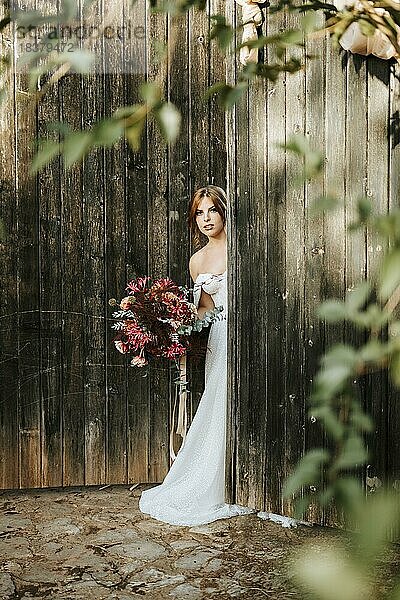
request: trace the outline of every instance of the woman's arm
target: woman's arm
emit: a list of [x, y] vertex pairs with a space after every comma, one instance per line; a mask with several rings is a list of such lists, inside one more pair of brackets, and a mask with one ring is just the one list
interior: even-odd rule
[[202, 289], [201, 295], [198, 308], [197, 311], [197, 315], [198, 319], [203, 319], [204, 316], [206, 312], [214, 309], [215, 307], [214, 303], [211, 296]]
[[[202, 289], [198, 307], [197, 310], [197, 319], [203, 319], [204, 315], [206, 312], [215, 308], [215, 306], [211, 296]], [[194, 254], [189, 261], [189, 270], [194, 283], [195, 282], [199, 273], [199, 267], [197, 263], [197, 258]]]

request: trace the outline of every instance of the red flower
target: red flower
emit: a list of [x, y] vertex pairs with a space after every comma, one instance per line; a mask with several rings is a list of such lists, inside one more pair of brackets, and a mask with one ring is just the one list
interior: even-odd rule
[[142, 278], [138, 278], [135, 280], [131, 280], [128, 284], [126, 290], [131, 290], [132, 292], [136, 292], [145, 290], [147, 283], [151, 278], [147, 276], [146, 276]]
[[125, 343], [119, 340], [114, 342], [116, 349], [123, 354], [127, 353], [129, 349], [129, 346]]
[[177, 358], [181, 356], [186, 353], [186, 348], [182, 345], [179, 343], [175, 342], [172, 344], [166, 350], [165, 355], [168, 359], [172, 359]]

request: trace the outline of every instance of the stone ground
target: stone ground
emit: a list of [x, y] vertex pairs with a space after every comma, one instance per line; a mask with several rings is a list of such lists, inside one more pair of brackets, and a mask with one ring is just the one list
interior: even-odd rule
[[0, 598], [5, 600], [49, 598], [60, 600], [128, 600], [144, 596], [150, 600], [209, 599], [227, 600], [306, 599], [296, 589], [291, 579], [288, 559], [292, 550], [307, 541], [327, 544], [341, 534], [333, 529], [301, 526], [295, 529], [285, 529], [278, 524], [260, 519], [256, 514], [243, 515], [196, 527], [171, 526], [157, 521], [139, 512], [137, 503], [144, 485], [130, 491], [129, 486], [112, 486], [100, 487], [13, 491], [0, 491]]

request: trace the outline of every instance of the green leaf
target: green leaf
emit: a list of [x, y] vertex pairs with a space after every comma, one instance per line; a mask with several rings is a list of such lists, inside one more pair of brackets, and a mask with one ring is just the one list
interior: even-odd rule
[[107, 147], [111, 146], [115, 143], [120, 139], [124, 132], [124, 128], [120, 123], [113, 119], [109, 119], [99, 122], [93, 131], [93, 145], [99, 146], [103, 146]]
[[379, 294], [383, 301], [386, 301], [400, 284], [400, 248], [395, 248], [386, 255], [383, 261], [380, 279], [380, 285]]
[[284, 488], [284, 497], [287, 498], [301, 489], [302, 485], [308, 485], [317, 483], [320, 479], [320, 471], [321, 465], [327, 462], [329, 458], [329, 452], [324, 449], [315, 449], [308, 452], [300, 461], [296, 468], [295, 472], [285, 481]]
[[326, 211], [332, 211], [339, 206], [339, 201], [337, 197], [332, 195], [325, 195], [327, 196], [322, 196], [313, 201], [309, 208], [309, 212], [310, 216], [317, 216]]
[[64, 165], [68, 168], [73, 164], [81, 160], [88, 150], [91, 145], [93, 137], [91, 132], [80, 131], [82, 132], [75, 132], [67, 136], [62, 147], [62, 153], [64, 157]]
[[335, 300], [328, 300], [319, 305], [317, 310], [317, 314], [320, 319], [323, 319], [329, 322], [337, 322], [345, 320], [347, 317], [347, 312], [345, 304], [341, 301]]
[[357, 207], [360, 221], [363, 222], [367, 221], [370, 216], [372, 212], [372, 205], [371, 201], [368, 197], [364, 196], [359, 199], [357, 203]]
[[368, 281], [364, 281], [346, 293], [346, 305], [350, 311], [354, 312], [359, 309], [364, 305], [368, 298], [371, 292], [371, 286]]
[[338, 418], [334, 413], [329, 405], [324, 405], [310, 409], [309, 414], [310, 418], [312, 416], [322, 421], [325, 429], [335, 440], [339, 440], [343, 438], [345, 431], [343, 424], [340, 422]]
[[89, 73], [95, 60], [95, 55], [87, 50], [75, 49], [70, 52], [64, 52], [56, 55], [54, 62], [56, 64], [60, 64], [71, 63], [70, 71], [74, 71], [81, 74]]
[[396, 387], [400, 388], [400, 351], [398, 351], [391, 357], [390, 366], [390, 375], [393, 382]]
[[146, 82], [141, 85], [139, 89], [139, 94], [143, 101], [147, 103], [148, 105], [153, 106], [157, 105], [161, 100], [162, 95], [160, 89], [158, 85], [152, 82]]
[[364, 464], [367, 458], [367, 452], [362, 439], [363, 438], [353, 435], [346, 440], [338, 457], [334, 464], [334, 466], [337, 470], [350, 468], [359, 465]]
[[361, 360], [365, 362], [378, 362], [386, 356], [387, 352], [387, 345], [380, 342], [379, 340], [373, 339], [367, 343], [367, 344], [360, 348], [359, 352]]
[[140, 150], [142, 134], [143, 132], [145, 121], [145, 117], [141, 119], [133, 125], [125, 129], [125, 136], [132, 149], [132, 150], [136, 152]]
[[61, 149], [61, 144], [57, 142], [53, 141], [46, 141], [41, 144], [41, 148], [34, 157], [30, 169], [30, 173], [34, 174], [40, 170], [56, 156], [60, 153]]
[[155, 113], [156, 118], [158, 122], [162, 133], [164, 138], [169, 142], [174, 142], [179, 134], [181, 121], [181, 115], [177, 108], [172, 103], [168, 102], [163, 104]]

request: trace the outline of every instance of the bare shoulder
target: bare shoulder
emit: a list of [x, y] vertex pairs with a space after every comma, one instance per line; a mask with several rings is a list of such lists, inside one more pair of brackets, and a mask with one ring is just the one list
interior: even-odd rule
[[204, 255], [203, 248], [196, 252], [192, 255], [189, 261], [189, 268], [190, 274], [193, 280], [194, 281], [195, 281], [202, 268], [202, 264], [204, 259]]

